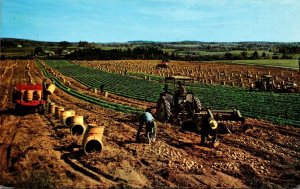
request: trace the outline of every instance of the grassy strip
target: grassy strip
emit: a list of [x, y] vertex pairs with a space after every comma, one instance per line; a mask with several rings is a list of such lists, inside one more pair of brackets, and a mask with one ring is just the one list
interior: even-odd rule
[[298, 69], [299, 67], [298, 60], [296, 59], [274, 59], [261, 59], [257, 60], [236, 60], [220, 61], [223, 62], [234, 63], [241, 64], [245, 64], [261, 66], [277, 67], [281, 67], [294, 69]]

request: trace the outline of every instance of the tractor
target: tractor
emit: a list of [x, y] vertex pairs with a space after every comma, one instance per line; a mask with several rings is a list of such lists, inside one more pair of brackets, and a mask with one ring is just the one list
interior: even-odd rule
[[171, 76], [169, 77], [165, 77], [164, 84], [164, 91], [160, 95], [160, 97], [157, 103], [157, 119], [161, 121], [169, 121], [171, 117], [175, 117], [179, 121], [191, 118], [193, 114], [199, 112], [201, 109], [201, 105], [200, 100], [196, 97], [192, 91], [181, 91], [180, 87], [185, 87], [185, 85], [189, 84], [194, 82], [194, 79], [189, 77], [183, 76]]
[[[160, 95], [159, 99], [157, 103], [156, 116], [159, 121], [168, 122], [174, 122], [184, 128], [187, 124], [189, 128], [185, 128], [187, 130], [194, 131], [198, 129], [199, 125], [203, 125], [203, 119], [210, 118], [217, 121], [217, 122], [222, 128], [222, 130], [225, 130], [230, 133], [230, 129], [232, 129], [236, 124], [232, 124], [230, 123], [240, 122], [244, 127], [245, 119], [241, 114], [240, 111], [235, 109], [229, 110], [217, 110], [209, 108], [203, 108], [199, 99], [192, 91], [182, 90], [183, 87], [190, 84], [194, 82], [194, 79], [189, 77], [183, 76], [172, 76], [168, 77], [165, 77], [164, 84], [164, 91]], [[227, 126], [229, 121], [231, 126], [229, 130]], [[239, 130], [238, 128], [233, 130]]]
[[[44, 114], [46, 109], [47, 101], [47, 95], [51, 94], [51, 90], [49, 91], [50, 90], [43, 91], [46, 89], [44, 89], [42, 84], [32, 84], [28, 83], [30, 84], [17, 84], [13, 91], [13, 103], [15, 104], [15, 108], [18, 114], [19, 113], [36, 112], [36, 111], [41, 114]], [[52, 87], [53, 89], [53, 85], [52, 83]]]
[[288, 82], [282, 86], [278, 85], [279, 86], [276, 86], [275, 81], [272, 75], [263, 75], [262, 78], [256, 81], [255, 82], [254, 86], [251, 86], [250, 90], [252, 91], [256, 89], [256, 90], [263, 91], [267, 91], [282, 92], [293, 93], [297, 92], [297, 84], [293, 82]]
[[278, 92], [289, 93], [294, 93], [298, 92], [297, 88], [297, 84], [294, 82], [286, 82], [286, 84], [281, 87], [278, 87], [277, 90]]
[[159, 63], [156, 65], [156, 69], [163, 68], [167, 69], [168, 68], [169, 68], [168, 62], [170, 61], [163, 60], [163, 61]]
[[256, 81], [255, 80], [255, 85], [254, 87], [259, 90], [264, 91], [272, 91], [276, 90], [276, 87], [273, 76], [269, 75], [263, 75], [262, 78]]

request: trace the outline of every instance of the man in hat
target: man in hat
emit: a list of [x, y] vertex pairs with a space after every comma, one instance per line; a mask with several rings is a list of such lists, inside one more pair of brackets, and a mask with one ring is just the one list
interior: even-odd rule
[[184, 85], [181, 81], [179, 81], [177, 82], [178, 86], [178, 90], [176, 92], [178, 96], [184, 95], [188, 92], [187, 91]]
[[216, 120], [208, 115], [203, 119], [203, 126], [201, 130], [201, 141], [200, 145], [204, 146], [206, 145], [206, 141], [208, 137], [211, 137], [212, 139], [211, 143], [211, 147], [215, 147], [215, 144], [217, 140], [217, 134], [218, 124]]

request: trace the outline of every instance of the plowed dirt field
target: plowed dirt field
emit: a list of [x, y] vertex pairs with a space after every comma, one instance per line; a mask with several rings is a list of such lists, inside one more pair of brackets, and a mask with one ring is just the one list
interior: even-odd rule
[[[266, 121], [247, 118], [246, 123], [254, 128], [245, 133], [241, 132], [225, 135], [219, 135], [219, 145], [214, 149], [200, 146], [200, 136], [190, 132], [179, 132], [179, 127], [171, 124], [158, 123], [158, 131], [157, 141], [153, 144], [149, 144], [145, 141], [136, 144], [135, 139], [138, 126], [138, 122], [135, 116], [114, 111], [80, 100], [58, 89], [50, 97], [51, 101], [68, 109], [74, 109], [77, 115], [83, 115], [86, 123], [94, 123], [105, 126], [103, 140], [104, 148], [101, 154], [84, 155], [80, 149], [82, 138], [71, 136], [70, 129], [62, 126], [61, 122], [48, 112], [44, 116], [37, 113], [21, 115], [16, 114], [12, 100], [12, 93], [14, 86], [18, 83], [41, 83], [45, 76], [36, 66], [33, 60], [8, 60], [0, 62], [0, 185], [16, 187], [41, 188], [53, 187], [58, 188], [103, 188], [126, 187], [141, 188], [172, 188], [176, 187], [203, 188], [293, 188], [300, 184], [300, 128], [275, 125]], [[144, 108], [153, 104], [112, 95], [106, 100], [137, 107]], [[91, 95], [95, 95], [83, 86], [72, 79], [67, 79], [72, 81], [73, 87]], [[98, 98], [104, 98], [100, 94]]]

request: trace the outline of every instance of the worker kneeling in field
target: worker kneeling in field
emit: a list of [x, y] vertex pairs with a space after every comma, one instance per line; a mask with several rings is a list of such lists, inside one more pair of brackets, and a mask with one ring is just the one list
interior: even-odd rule
[[141, 114], [139, 120], [139, 127], [137, 132], [136, 141], [139, 142], [140, 142], [140, 134], [143, 128], [144, 124], [146, 124], [146, 131], [147, 129], [148, 128], [152, 128], [152, 127], [154, 128], [154, 132], [156, 132], [156, 125], [154, 119], [154, 118], [151, 113], [151, 108], [147, 108], [144, 113]]
[[194, 132], [201, 135], [201, 140], [200, 145], [205, 146], [207, 145], [207, 139], [210, 138], [211, 140], [211, 147], [215, 147], [217, 139], [218, 129], [218, 124], [217, 122], [210, 113], [208, 110], [208, 114], [203, 117], [199, 118], [196, 118], [184, 121], [181, 127], [180, 131], [187, 131]]
[[209, 117], [204, 118], [203, 122], [203, 126], [201, 130], [201, 140], [200, 145], [206, 145], [206, 141], [208, 137], [211, 137], [211, 147], [215, 147], [215, 144], [217, 140], [217, 136], [218, 124], [216, 120], [215, 119], [208, 116]]

